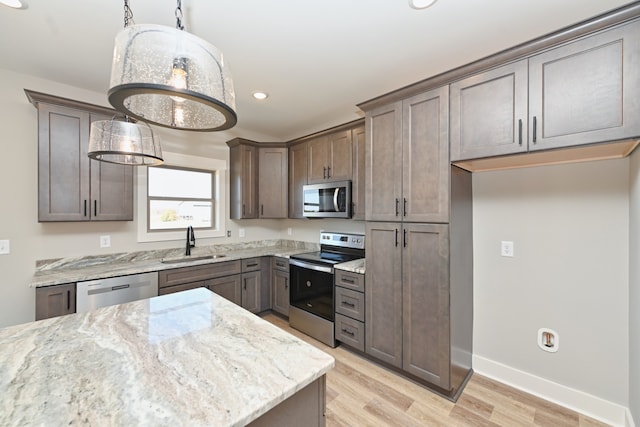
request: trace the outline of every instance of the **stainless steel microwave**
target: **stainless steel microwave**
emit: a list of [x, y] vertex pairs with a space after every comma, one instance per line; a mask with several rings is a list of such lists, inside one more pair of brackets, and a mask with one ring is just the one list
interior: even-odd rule
[[351, 186], [351, 181], [337, 181], [324, 183], [305, 185], [303, 187], [303, 216], [311, 218], [351, 218], [352, 212]]

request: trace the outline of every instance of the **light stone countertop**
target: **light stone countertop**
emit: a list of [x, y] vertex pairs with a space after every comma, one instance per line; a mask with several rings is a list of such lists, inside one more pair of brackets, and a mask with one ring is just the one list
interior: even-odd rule
[[192, 260], [176, 263], [162, 263], [163, 259], [174, 260], [184, 258], [184, 248], [176, 249], [158, 250], [79, 257], [73, 257], [38, 261], [30, 287], [42, 287], [62, 284], [164, 270], [197, 265], [230, 261], [263, 256], [273, 256], [288, 257], [295, 254], [314, 251], [319, 249], [319, 245], [311, 243], [285, 240], [269, 240], [227, 245], [213, 245], [193, 248], [191, 258], [197, 258], [203, 256], [225, 254], [223, 258]]
[[365, 274], [366, 270], [365, 258], [355, 260], [346, 262], [338, 264], [333, 269], [338, 269], [355, 273], [361, 274]]
[[258, 417], [322, 376], [335, 365], [332, 357], [204, 288], [201, 288], [80, 313], [0, 329], [0, 421], [0, 425], [140, 425], [169, 426], [190, 425], [241, 426]]

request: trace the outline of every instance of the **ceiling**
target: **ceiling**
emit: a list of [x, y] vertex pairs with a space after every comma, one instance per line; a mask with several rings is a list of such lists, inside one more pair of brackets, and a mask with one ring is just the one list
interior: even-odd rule
[[[183, 0], [184, 23], [186, 30], [210, 42], [221, 50], [234, 78], [238, 119], [236, 127], [207, 140], [227, 140], [236, 136], [262, 141], [286, 141], [362, 117], [356, 104], [626, 4], [631, 2], [622, 0], [439, 0], [429, 9], [415, 10], [402, 0]], [[0, 26], [4, 40], [0, 45], [0, 67], [104, 94], [108, 91], [114, 36], [123, 26], [123, 0], [27, 0], [27, 9], [16, 10], [0, 5]], [[135, 23], [175, 26], [175, 0], [129, 0]], [[257, 89], [270, 94], [266, 101], [255, 101], [251, 95]]]

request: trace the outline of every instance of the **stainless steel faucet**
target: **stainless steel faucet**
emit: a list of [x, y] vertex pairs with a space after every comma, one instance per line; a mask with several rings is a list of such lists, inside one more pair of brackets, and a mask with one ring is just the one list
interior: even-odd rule
[[191, 248], [196, 246], [195, 245], [195, 236], [194, 231], [192, 226], [188, 226], [187, 228], [186, 243], [186, 247], [185, 256], [190, 256], [191, 254]]

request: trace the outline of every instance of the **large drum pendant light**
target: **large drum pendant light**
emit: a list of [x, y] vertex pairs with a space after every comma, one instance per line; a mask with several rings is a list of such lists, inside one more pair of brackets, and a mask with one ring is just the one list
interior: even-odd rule
[[180, 0], [176, 10], [177, 28], [148, 24], [128, 26], [116, 35], [108, 99], [115, 109], [137, 119], [164, 127], [192, 131], [218, 131], [232, 128], [237, 121], [233, 83], [220, 51], [209, 43], [183, 30], [181, 4]]

